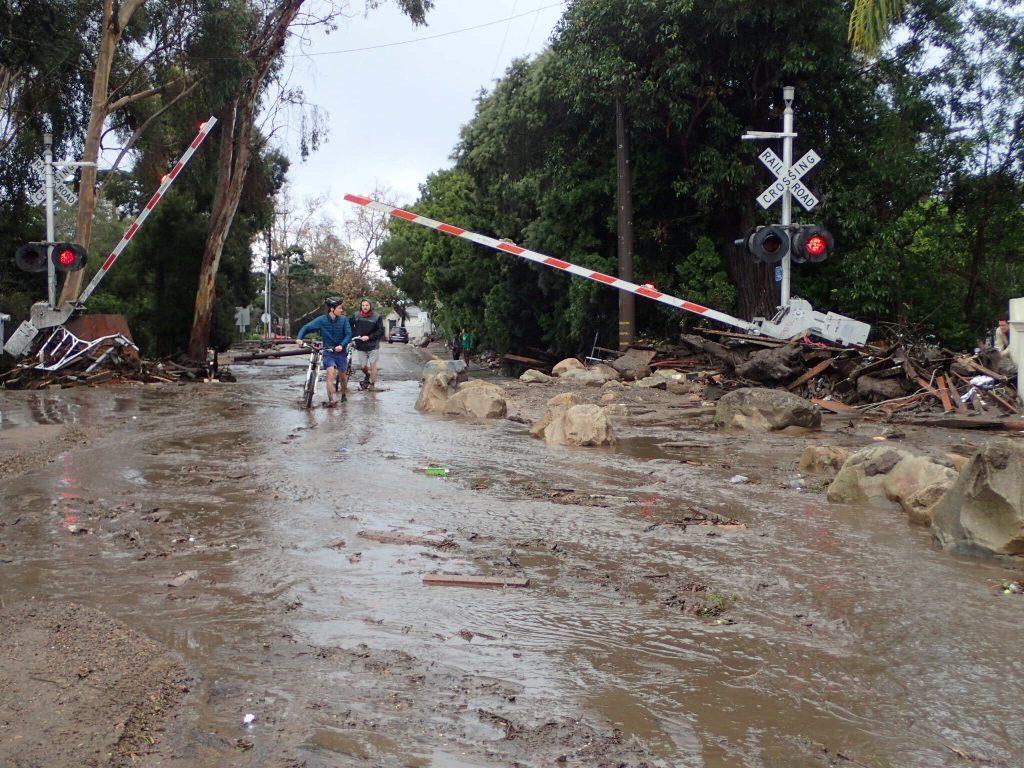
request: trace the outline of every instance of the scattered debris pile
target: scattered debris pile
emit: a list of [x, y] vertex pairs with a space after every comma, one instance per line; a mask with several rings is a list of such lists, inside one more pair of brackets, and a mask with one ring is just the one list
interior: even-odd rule
[[0, 375], [0, 388], [33, 390], [90, 386], [106, 383], [132, 381], [146, 383], [181, 383], [207, 380], [234, 381], [229, 371], [218, 368], [215, 354], [212, 362], [204, 366], [170, 359], [151, 361], [142, 358], [123, 317], [119, 315], [94, 315], [76, 318], [65, 325], [56, 327], [42, 342], [36, 353], [23, 359], [10, 370]]
[[785, 342], [732, 332], [704, 329], [698, 334], [682, 335], [682, 347], [659, 349], [652, 366], [668, 366], [684, 370], [712, 363], [717, 370], [710, 373], [714, 382], [729, 390], [738, 386], [776, 386], [808, 398], [829, 411], [844, 412], [853, 407], [869, 411], [877, 410], [888, 415], [942, 411], [948, 414], [978, 414], [995, 417], [1019, 413], [1017, 393], [1012, 378], [983, 365], [978, 359], [939, 347], [897, 339], [853, 348], [833, 347], [804, 340]]

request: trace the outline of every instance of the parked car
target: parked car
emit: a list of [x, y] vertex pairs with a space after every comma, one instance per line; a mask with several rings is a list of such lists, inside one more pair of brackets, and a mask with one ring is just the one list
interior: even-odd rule
[[395, 327], [390, 333], [388, 337], [388, 342], [390, 343], [394, 342], [407, 343], [409, 342], [409, 335], [407, 329], [403, 327]]

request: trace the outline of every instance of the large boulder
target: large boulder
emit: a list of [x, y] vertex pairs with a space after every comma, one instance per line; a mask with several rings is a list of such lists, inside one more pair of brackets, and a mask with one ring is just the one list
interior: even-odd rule
[[530, 433], [533, 438], [543, 438], [546, 427], [555, 420], [561, 417], [568, 408], [579, 403], [580, 399], [576, 393], [572, 392], [564, 392], [550, 398], [547, 402], [547, 408], [545, 414], [536, 422], [531, 426]]
[[543, 431], [544, 440], [551, 445], [587, 446], [611, 445], [616, 440], [609, 420], [610, 414], [606, 409], [595, 405], [581, 404], [569, 407], [553, 418]]
[[552, 376], [559, 377], [567, 371], [574, 370], [582, 370], [586, 368], [577, 358], [568, 358], [561, 361], [554, 366], [552, 370]]
[[742, 388], [726, 394], [718, 401], [714, 422], [719, 427], [766, 431], [779, 430], [791, 426], [818, 428], [821, 423], [821, 411], [817, 406], [793, 394], [780, 390], [765, 388]]
[[554, 381], [554, 378], [536, 369], [529, 369], [522, 374], [519, 378], [520, 381], [529, 384], [549, 384]]
[[794, 344], [780, 347], [764, 349], [750, 355], [747, 361], [737, 367], [735, 371], [738, 376], [747, 379], [759, 381], [779, 381], [793, 376], [800, 368], [800, 352]]
[[882, 401], [901, 397], [907, 394], [898, 378], [877, 378], [872, 376], [862, 375], [857, 380], [857, 391], [860, 396], [867, 400]]
[[1000, 441], [986, 444], [973, 456], [953, 487], [937, 504], [932, 514], [932, 531], [936, 539], [944, 548], [971, 551], [980, 551], [1003, 555], [1024, 555], [1024, 446], [1010, 441]]
[[598, 372], [586, 369], [569, 369], [559, 375], [559, 381], [563, 383], [579, 386], [591, 386], [600, 387], [608, 380], [605, 376]]
[[829, 501], [853, 503], [872, 503], [886, 500], [898, 504], [914, 523], [928, 525], [935, 505], [953, 485], [958, 474], [947, 459], [915, 454], [906, 450], [889, 446], [872, 446], [853, 453], [843, 464], [827, 491]]
[[611, 363], [611, 367], [621, 374], [621, 378], [628, 381], [642, 379], [651, 375], [650, 363], [656, 353], [652, 350], [643, 350], [631, 348]]
[[832, 481], [850, 455], [850, 450], [836, 446], [807, 446], [801, 455], [799, 462], [800, 470], [809, 474], [820, 475]]
[[478, 380], [473, 380], [459, 386], [455, 393], [449, 396], [445, 404], [443, 412], [447, 415], [464, 416], [479, 418], [504, 418], [507, 414], [507, 402], [504, 391], [499, 387], [491, 383]]
[[444, 371], [452, 372], [456, 377], [458, 381], [466, 381], [468, 377], [466, 370], [467, 367], [465, 362], [461, 360], [451, 360], [436, 358], [428, 361], [424, 366], [421, 373], [421, 384], [429, 376]]
[[437, 413], [443, 413], [449, 397], [455, 393], [457, 384], [457, 374], [450, 370], [437, 370], [436, 372], [424, 374], [419, 395], [415, 405], [416, 409], [424, 412]]

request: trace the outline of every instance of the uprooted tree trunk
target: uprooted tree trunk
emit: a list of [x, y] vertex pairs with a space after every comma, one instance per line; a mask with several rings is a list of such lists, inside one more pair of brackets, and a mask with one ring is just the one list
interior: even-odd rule
[[235, 216], [253, 155], [253, 141], [258, 101], [275, 60], [283, 52], [289, 27], [302, 7], [304, 0], [284, 0], [267, 19], [251, 50], [254, 71], [239, 96], [228, 104], [222, 121], [217, 185], [212, 208], [209, 230], [204, 250], [195, 304], [194, 316], [187, 354], [194, 360], [205, 360], [211, 332], [216, 280], [223, 248]]

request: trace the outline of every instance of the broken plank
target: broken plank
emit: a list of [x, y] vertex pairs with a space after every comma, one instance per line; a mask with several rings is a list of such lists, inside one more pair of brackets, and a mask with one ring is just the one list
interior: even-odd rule
[[423, 577], [423, 584], [428, 585], [451, 586], [480, 587], [529, 587], [529, 579], [513, 577], [498, 577], [463, 575], [434, 574]]
[[424, 537], [396, 532], [366, 530], [357, 532], [358, 537], [379, 543], [397, 545], [427, 546], [440, 549], [458, 548], [458, 544], [449, 538], [443, 539], [432, 539]]
[[818, 398], [811, 398], [811, 402], [831, 412], [839, 414], [848, 414], [858, 411], [854, 407], [838, 401], [831, 401]]
[[827, 358], [820, 363], [809, 370], [788, 386], [787, 390], [791, 391], [808, 381], [830, 367], [833, 361], [832, 358]]
[[982, 374], [987, 375], [1000, 382], [1005, 382], [1007, 381], [1006, 377], [987, 368], [971, 358], [963, 357], [957, 359], [957, 361], [964, 364]]
[[950, 399], [949, 394], [942, 376], [936, 376], [936, 382], [940, 398], [945, 412], [949, 413], [953, 411], [954, 409]]

